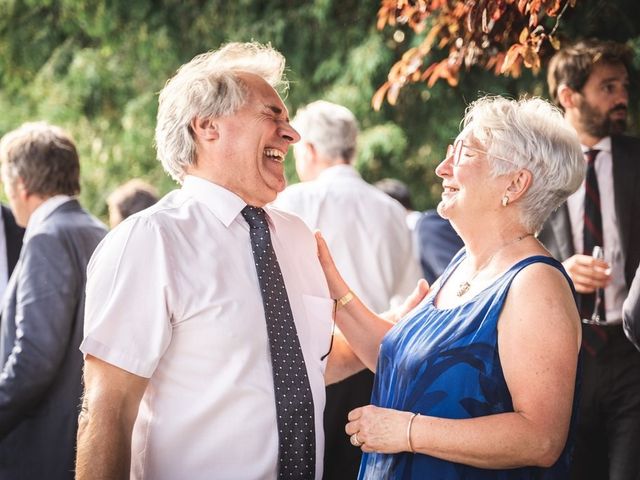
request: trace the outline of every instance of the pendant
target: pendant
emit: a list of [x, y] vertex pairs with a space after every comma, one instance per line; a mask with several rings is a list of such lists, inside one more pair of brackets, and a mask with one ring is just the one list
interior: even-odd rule
[[457, 296], [460, 297], [467, 293], [470, 288], [471, 285], [470, 284], [467, 280], [459, 285], [457, 292]]

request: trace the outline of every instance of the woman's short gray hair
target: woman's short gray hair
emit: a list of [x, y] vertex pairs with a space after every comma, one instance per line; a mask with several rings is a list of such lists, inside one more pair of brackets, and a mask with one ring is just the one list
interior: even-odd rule
[[303, 141], [312, 144], [321, 154], [329, 159], [335, 160], [339, 159], [351, 164], [356, 152], [358, 129], [358, 124], [354, 115], [350, 110], [343, 106], [325, 101], [316, 101], [298, 109], [292, 124], [300, 134]]
[[286, 60], [281, 54], [270, 46], [253, 42], [249, 43], [230, 43], [217, 50], [198, 55], [189, 62], [178, 69], [177, 73], [168, 81], [160, 93], [155, 138], [158, 158], [167, 172], [181, 184], [184, 177], [186, 168], [195, 163], [195, 144], [190, 125], [194, 118], [215, 118], [235, 113], [245, 103], [248, 93], [245, 83], [238, 77], [238, 73], [244, 72], [254, 74], [261, 77], [275, 89], [286, 90], [287, 83], [283, 75]]
[[528, 190], [518, 203], [521, 210], [521, 222], [528, 232], [538, 232], [549, 215], [579, 188], [585, 177], [585, 163], [580, 143], [575, 130], [563, 117], [560, 110], [545, 100], [537, 98], [514, 100], [496, 96], [487, 96], [477, 100], [468, 107], [463, 122], [465, 129], [486, 148], [492, 171], [495, 176], [513, 172], [519, 169], [528, 169], [532, 174], [532, 182]]

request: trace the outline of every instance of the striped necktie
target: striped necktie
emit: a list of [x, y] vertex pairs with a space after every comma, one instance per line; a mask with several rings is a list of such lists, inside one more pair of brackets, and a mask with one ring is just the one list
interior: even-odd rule
[[[585, 183], [584, 218], [583, 237], [583, 254], [592, 255], [595, 245], [604, 248], [600, 193], [595, 167], [596, 158], [600, 150], [589, 150], [584, 154], [587, 161], [587, 169]], [[578, 294], [578, 301], [581, 318], [591, 318], [596, 304], [596, 295], [600, 296], [598, 311], [601, 321], [606, 321], [605, 314], [604, 289], [599, 289], [595, 292], [588, 294]], [[584, 346], [589, 353], [596, 353], [606, 343], [607, 335], [603, 329], [590, 324], [584, 333]]]

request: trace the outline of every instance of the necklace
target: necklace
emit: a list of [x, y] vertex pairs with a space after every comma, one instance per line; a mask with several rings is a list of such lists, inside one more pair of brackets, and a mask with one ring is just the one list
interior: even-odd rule
[[477, 269], [475, 271], [471, 277], [465, 281], [461, 282], [456, 293], [459, 298], [464, 295], [470, 290], [471, 284], [481, 271], [485, 269], [488, 266], [498, 253], [508, 246], [512, 245], [522, 240], [527, 237], [532, 235], [531, 233], [527, 233], [527, 234], [520, 236], [513, 240], [502, 245]]

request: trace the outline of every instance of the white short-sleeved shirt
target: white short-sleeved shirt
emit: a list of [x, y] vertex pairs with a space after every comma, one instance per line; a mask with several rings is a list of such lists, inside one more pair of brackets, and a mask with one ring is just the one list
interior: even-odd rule
[[[133, 431], [131, 479], [276, 479], [278, 442], [271, 361], [262, 300], [250, 245], [249, 227], [240, 213], [246, 202], [231, 192], [198, 177], [187, 177], [182, 188], [167, 195], [157, 205], [128, 219], [112, 231], [98, 247], [88, 267], [85, 336], [80, 350], [149, 380]], [[325, 398], [323, 374], [327, 362], [321, 360], [330, 345], [332, 301], [318, 260], [314, 236], [299, 218], [272, 208], [266, 208], [273, 244], [282, 271], [303, 352], [314, 399], [316, 442], [316, 478], [321, 479], [324, 441], [322, 423]]]

